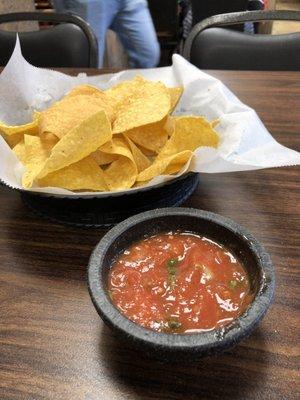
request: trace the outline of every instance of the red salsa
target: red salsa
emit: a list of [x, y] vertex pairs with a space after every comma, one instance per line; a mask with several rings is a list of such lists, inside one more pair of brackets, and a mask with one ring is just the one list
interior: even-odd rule
[[171, 232], [153, 236], [137, 242], [123, 252], [112, 266], [109, 276], [108, 289], [112, 301], [119, 310], [129, 319], [142, 326], [159, 332], [188, 333], [207, 331], [226, 325], [236, 318], [245, 311], [252, 299], [249, 282], [246, 271], [238, 260], [228, 249], [206, 237], [201, 236], [188, 232]]

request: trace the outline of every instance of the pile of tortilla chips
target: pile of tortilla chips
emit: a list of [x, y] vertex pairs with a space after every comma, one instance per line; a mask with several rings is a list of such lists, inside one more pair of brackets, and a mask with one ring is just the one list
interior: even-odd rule
[[63, 98], [44, 111], [34, 113], [33, 121], [27, 124], [18, 126], [10, 126], [0, 123], [0, 132], [26, 169], [22, 179], [23, 188], [40, 187], [56, 187], [68, 189], [72, 191], [109, 191], [122, 190], [137, 186], [141, 186], [158, 175], [178, 173], [191, 158], [194, 150], [201, 146], [218, 147], [219, 138], [213, 128], [213, 124], [201, 117], [193, 116], [170, 116], [180, 98], [182, 91], [181, 87], [169, 88], [160, 82], [149, 81], [137, 75], [133, 80], [123, 82], [105, 91], [86, 85], [77, 86]]

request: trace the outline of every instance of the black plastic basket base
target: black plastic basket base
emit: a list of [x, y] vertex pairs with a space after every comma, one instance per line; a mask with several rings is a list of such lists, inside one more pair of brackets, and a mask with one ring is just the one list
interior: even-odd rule
[[103, 227], [113, 225], [135, 214], [157, 208], [179, 206], [193, 193], [198, 184], [198, 174], [191, 173], [180, 179], [161, 187], [150, 189], [146, 191], [114, 197], [104, 198], [80, 199], [47, 197], [26, 192], [21, 192], [21, 197], [23, 201], [33, 212], [41, 217], [60, 223], [70, 225], [81, 227]]

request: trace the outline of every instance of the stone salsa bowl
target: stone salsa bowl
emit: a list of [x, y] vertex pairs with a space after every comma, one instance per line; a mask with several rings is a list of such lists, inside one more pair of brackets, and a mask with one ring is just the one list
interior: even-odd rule
[[[224, 351], [234, 346], [251, 333], [265, 314], [273, 298], [275, 283], [274, 270], [269, 256], [264, 249], [254, 237], [243, 228], [231, 220], [220, 215], [205, 211], [185, 208], [166, 208], [141, 213], [123, 221], [110, 230], [101, 240], [94, 250], [89, 261], [88, 274], [88, 285], [92, 301], [100, 316], [107, 325], [133, 344], [136, 348], [163, 361], [184, 359], [195, 360], [200, 357]], [[107, 285], [108, 273], [112, 264], [119, 254], [136, 241], [158, 233], [172, 231], [181, 230], [193, 232], [210, 238], [225, 246], [238, 257], [248, 272], [251, 290], [254, 294], [254, 299], [245, 312], [238, 318], [228, 325], [208, 332], [187, 334], [160, 333], [141, 327], [121, 314], [111, 301], [107, 291]]]

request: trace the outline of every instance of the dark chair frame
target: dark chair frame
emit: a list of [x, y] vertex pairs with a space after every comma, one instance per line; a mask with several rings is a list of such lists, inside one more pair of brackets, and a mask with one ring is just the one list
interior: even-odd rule
[[[220, 15], [220, 11], [222, 14], [227, 13], [242, 12], [247, 10], [248, 0], [238, 0], [233, 1], [234, 5], [232, 5], [232, 1], [226, 1], [226, 7], [224, 4], [224, 0], [221, 6], [218, 0], [209, 0], [209, 4], [207, 7], [204, 3], [199, 7], [202, 8], [203, 6], [203, 10], [206, 14], [201, 19], [201, 13], [200, 15], [197, 13], [200, 1], [198, 0], [191, 0], [190, 2], [192, 7], [193, 19], [193, 26], [200, 22], [201, 22], [205, 19], [210, 18], [215, 15], [218, 15], [213, 11], [216, 10]], [[218, 11], [217, 11], [220, 6], [224, 10]]]
[[248, 22], [271, 21], [281, 20], [288, 21], [300, 21], [300, 11], [294, 11], [276, 10], [274, 11], [250, 11], [231, 13], [225, 14], [221, 14], [210, 17], [198, 23], [194, 26], [187, 39], [184, 47], [183, 54], [184, 58], [190, 61], [191, 55], [191, 51], [193, 43], [195, 39], [200, 33], [206, 29], [216, 27], [220, 27]]
[[80, 17], [76, 15], [67, 13], [58, 13], [52, 12], [48, 13], [42, 12], [18, 12], [16, 13], [0, 14], [0, 31], [1, 29], [1, 24], [4, 23], [24, 21], [33, 21], [46, 22], [58, 24], [63, 23], [69, 23], [73, 24], [77, 26], [82, 30], [86, 37], [89, 43], [89, 64], [90, 68], [97, 68], [98, 64], [98, 45], [96, 37], [91, 27]]

